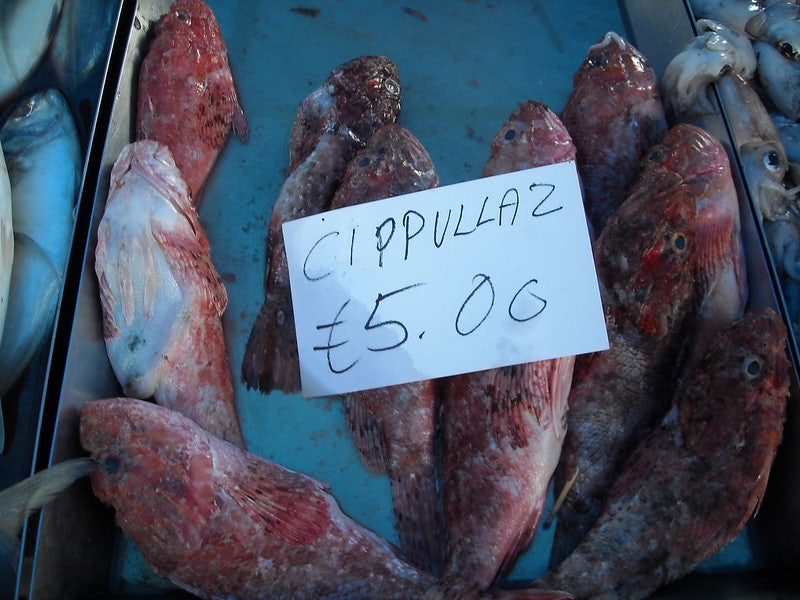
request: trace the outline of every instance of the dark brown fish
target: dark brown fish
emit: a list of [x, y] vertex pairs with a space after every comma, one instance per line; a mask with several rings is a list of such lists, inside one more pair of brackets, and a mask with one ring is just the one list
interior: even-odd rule
[[276, 199], [269, 225], [266, 253], [265, 299], [249, 336], [242, 363], [242, 379], [249, 388], [257, 388], [267, 394], [276, 389], [288, 393], [300, 391], [299, 363], [282, 226], [284, 222], [326, 210], [352, 157], [383, 124], [395, 121], [400, 109], [400, 89], [397, 68], [391, 59], [380, 56], [361, 56], [333, 70], [324, 83], [305, 98], [297, 111], [289, 142], [289, 174]]
[[616, 33], [608, 32], [602, 40], [590, 47], [586, 58], [575, 75], [573, 89], [561, 114], [561, 118], [571, 135], [577, 150], [577, 163], [583, 186], [585, 209], [596, 234], [600, 232], [612, 212], [625, 198], [629, 187], [637, 178], [641, 160], [650, 147], [662, 139], [667, 130], [667, 126], [655, 74], [647, 61], [635, 47]]
[[[92, 487], [97, 498], [115, 509], [117, 524], [135, 543], [151, 567], [179, 587], [203, 599], [256, 600], [267, 598], [278, 600], [360, 600], [420, 598], [435, 578], [400, 559], [392, 545], [345, 515], [321, 482], [249, 453], [211, 435], [181, 414], [148, 402], [123, 397], [85, 402], [80, 419], [81, 446], [103, 467], [92, 475]], [[568, 594], [537, 590], [512, 590], [493, 593], [489, 598], [561, 600]]]
[[[438, 391], [434, 380], [425, 380], [347, 394], [343, 396], [348, 428], [366, 466], [376, 472], [388, 474], [391, 485], [393, 504], [400, 541], [407, 557], [411, 562], [433, 574], [440, 574], [444, 561], [442, 513], [434, 460], [434, 444], [438, 406]], [[331, 210], [436, 187], [441, 183], [432, 160], [418, 139], [406, 129], [396, 124], [387, 124], [377, 131], [350, 162], [341, 185], [330, 204]]]
[[[543, 509], [548, 485], [557, 463], [564, 437], [565, 415], [574, 359], [570, 356], [465, 374], [450, 378], [446, 382], [442, 402], [442, 493], [444, 497], [447, 540], [447, 564], [441, 581], [426, 594], [426, 599], [440, 598], [461, 599], [476, 598], [495, 583], [499, 583], [531, 541]], [[574, 159], [574, 148], [562, 123], [543, 103], [528, 101], [518, 107], [494, 137], [484, 175], [492, 175]]]
[[248, 133], [247, 122], [240, 104], [227, 57], [227, 49], [215, 16], [204, 0], [175, 0], [155, 26], [155, 36], [150, 43], [140, 69], [138, 88], [136, 124], [137, 138], [161, 142], [169, 148], [177, 165], [188, 185], [195, 203], [208, 175], [231, 130], [242, 140], [246, 140]]
[[555, 565], [573, 550], [597, 517], [620, 464], [632, 447], [668, 411], [672, 382], [684, 353], [698, 353], [723, 328], [743, 313], [746, 291], [737, 197], [724, 147], [708, 133], [694, 126], [680, 124], [670, 130], [662, 143], [652, 149], [627, 200], [615, 211], [593, 247], [610, 345], [609, 350], [578, 356], [569, 401], [568, 430], [556, 479], [556, 490], [576, 478], [559, 512], [552, 561]]
[[632, 453], [608, 495], [607, 505], [580, 545], [559, 566], [536, 582], [544, 587], [558, 586], [581, 598], [633, 600], [646, 597], [662, 585], [689, 573], [696, 565], [732, 540], [759, 506], [765, 492], [768, 476], [781, 437], [789, 388], [789, 364], [785, 351], [787, 331], [774, 309], [766, 308], [744, 315], [717, 336], [705, 355], [685, 372], [675, 394], [672, 409]]

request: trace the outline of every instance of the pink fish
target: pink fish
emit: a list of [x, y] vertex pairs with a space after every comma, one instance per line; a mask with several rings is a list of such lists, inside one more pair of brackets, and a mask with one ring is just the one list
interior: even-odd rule
[[[390, 479], [396, 523], [402, 548], [411, 562], [434, 574], [440, 574], [444, 559], [442, 510], [436, 475], [434, 452], [438, 403], [438, 388], [433, 380], [425, 380], [347, 394], [343, 397], [348, 428], [365, 465], [374, 472], [386, 473]], [[431, 188], [439, 185], [439, 177], [431, 158], [420, 142], [411, 132], [397, 124], [386, 124], [371, 136], [365, 148], [356, 153], [347, 168], [340, 186], [329, 205], [331, 210]]]
[[249, 335], [242, 362], [241, 377], [249, 388], [256, 388], [267, 394], [276, 389], [288, 393], [300, 392], [299, 362], [287, 263], [282, 228], [284, 222], [326, 210], [352, 157], [383, 124], [394, 122], [400, 110], [400, 87], [396, 63], [387, 57], [367, 55], [357, 57], [334, 69], [325, 81], [303, 100], [296, 114], [289, 142], [289, 173], [273, 206], [267, 237], [265, 287], [265, 299]]
[[[259, 599], [418, 599], [434, 581], [432, 576], [402, 561], [390, 544], [345, 515], [322, 483], [247, 452], [214, 437], [183, 416], [154, 404], [123, 397], [86, 402], [80, 420], [80, 443], [103, 467], [91, 477], [95, 496], [115, 509], [118, 526], [132, 539], [152, 568], [176, 585], [204, 599], [254, 600]], [[486, 597], [555, 600], [570, 597], [562, 593], [534, 590], [508, 590]]]
[[242, 447], [243, 443], [236, 412], [232, 376], [227, 361], [222, 315], [227, 305], [227, 292], [211, 260], [209, 244], [189, 195], [189, 191], [176, 166], [167, 147], [157, 142], [144, 140], [130, 144], [124, 148], [112, 169], [108, 199], [98, 230], [95, 264], [103, 315], [103, 330], [107, 351], [112, 367], [126, 394], [143, 399], [154, 398], [158, 403], [181, 412], [212, 433]]
[[[557, 463], [564, 437], [565, 416], [575, 356], [569, 356], [455, 376], [446, 381], [442, 403], [442, 491], [444, 498], [447, 545], [447, 562], [442, 580], [426, 594], [426, 599], [442, 598], [459, 599], [477, 598], [506, 575], [517, 557], [530, 543], [543, 510], [548, 485]], [[484, 175], [491, 175], [574, 159], [575, 155], [568, 133], [556, 115], [540, 102], [527, 101], [518, 107], [494, 137]]]
[[227, 57], [227, 49], [214, 14], [203, 0], [175, 0], [168, 11], [155, 25], [155, 36], [150, 43], [142, 63], [139, 77], [136, 122], [137, 138], [159, 141], [169, 147], [195, 201], [231, 130], [243, 141], [247, 139], [248, 127], [237, 93]]
[[577, 150], [577, 163], [583, 186], [585, 209], [596, 234], [600, 232], [612, 212], [625, 199], [629, 186], [637, 179], [640, 161], [651, 146], [661, 140], [666, 132], [667, 125], [655, 75], [648, 62], [635, 47], [614, 32], [609, 32], [597, 43], [589, 48], [586, 58], [574, 76], [573, 89], [560, 116], [571, 135]]
[[773, 309], [765, 308], [742, 316], [717, 335], [704, 355], [684, 370], [670, 411], [631, 454], [609, 492], [606, 505], [581, 543], [563, 562], [537, 582], [544, 587], [555, 586], [569, 590], [578, 598], [635, 600], [649, 596], [657, 588], [690, 572], [695, 566], [732, 540], [760, 505], [781, 436], [789, 390], [789, 364], [786, 354], [787, 329]]
[[678, 124], [650, 152], [627, 200], [614, 212], [593, 247], [606, 320], [610, 349], [577, 357], [569, 401], [568, 430], [556, 479], [556, 489], [561, 490], [568, 480], [575, 481], [559, 511], [553, 551], [553, 565], [565, 558], [581, 539], [599, 513], [619, 465], [636, 442], [654, 426], [668, 408], [671, 391], [681, 361], [701, 352], [720, 330], [742, 314], [747, 297], [738, 203], [726, 152], [718, 141], [696, 126]]

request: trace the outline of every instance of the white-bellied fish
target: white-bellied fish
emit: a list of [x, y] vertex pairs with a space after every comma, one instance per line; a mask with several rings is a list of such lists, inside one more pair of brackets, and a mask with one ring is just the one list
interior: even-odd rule
[[103, 317], [103, 333], [111, 365], [126, 394], [143, 399], [150, 398], [187, 416], [212, 433], [239, 446], [244, 445], [236, 411], [233, 382], [227, 360], [222, 318], [228, 299], [224, 285], [211, 260], [209, 243], [190, 197], [189, 190], [165, 145], [148, 139], [126, 145], [112, 168], [108, 198], [98, 229], [95, 269], [98, 278]]

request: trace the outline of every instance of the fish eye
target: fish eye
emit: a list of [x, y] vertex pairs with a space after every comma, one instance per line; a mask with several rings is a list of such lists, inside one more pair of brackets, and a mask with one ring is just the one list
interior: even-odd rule
[[762, 366], [760, 358], [756, 356], [749, 356], [744, 359], [742, 366], [742, 370], [745, 376], [750, 380], [757, 378], [761, 373]]
[[504, 136], [505, 139], [511, 141], [509, 140], [513, 140], [516, 136], [516, 132], [514, 129], [511, 129], [507, 130]]
[[191, 24], [191, 17], [187, 12], [183, 11], [177, 11], [173, 14], [177, 20], [187, 25]]
[[665, 157], [668, 151], [664, 147], [659, 146], [652, 149], [647, 158], [651, 162], [656, 163], [662, 161]]
[[594, 54], [588, 57], [588, 62], [590, 66], [595, 67], [603, 67], [607, 65], [607, 59], [605, 54], [601, 52], [601, 53]]
[[789, 59], [795, 60], [797, 56], [797, 52], [791, 43], [786, 41], [784, 41], [777, 44], [777, 48], [780, 54]]
[[764, 155], [763, 161], [766, 168], [771, 171], [775, 172], [779, 170], [781, 166], [780, 158], [776, 151], [772, 151]]
[[111, 456], [107, 456], [103, 462], [103, 465], [105, 469], [107, 474], [116, 474], [119, 470], [120, 465], [119, 460]]
[[383, 84], [388, 93], [392, 95], [399, 95], [400, 91], [400, 87], [398, 82], [392, 77], [388, 77], [384, 80]]
[[687, 237], [681, 232], [677, 232], [671, 235], [670, 244], [673, 249], [680, 253], [684, 252], [688, 248], [689, 242]]

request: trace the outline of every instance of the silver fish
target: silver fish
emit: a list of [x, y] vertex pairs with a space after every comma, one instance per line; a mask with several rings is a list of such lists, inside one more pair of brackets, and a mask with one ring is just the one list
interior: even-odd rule
[[61, 10], [62, 0], [2, 0], [0, 4], [0, 106], [9, 101], [12, 96], [31, 75], [41, 60], [51, 40]]
[[87, 475], [97, 468], [97, 462], [90, 458], [84, 457], [66, 461], [39, 472], [32, 476], [0, 492], [0, 598], [14, 598], [19, 546], [18, 537], [26, 517], [52, 500], [77, 480]]
[[81, 172], [82, 156], [77, 128], [65, 99], [58, 90], [50, 89], [35, 94], [23, 101], [14, 111], [0, 129], [0, 138], [6, 158], [11, 188], [15, 249], [5, 327], [0, 347], [0, 399], [4, 396], [20, 376], [51, 330], [63, 284], [74, 228], [74, 212]]

